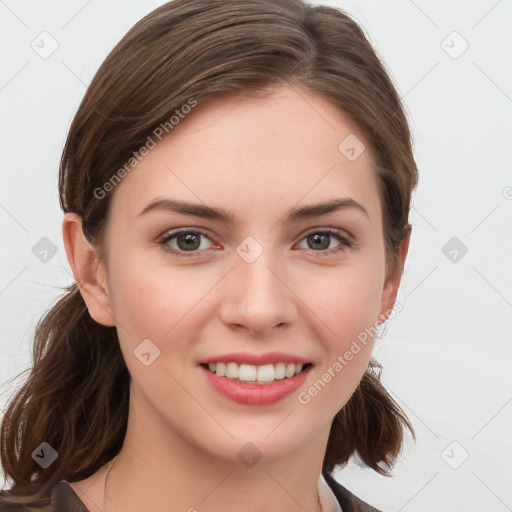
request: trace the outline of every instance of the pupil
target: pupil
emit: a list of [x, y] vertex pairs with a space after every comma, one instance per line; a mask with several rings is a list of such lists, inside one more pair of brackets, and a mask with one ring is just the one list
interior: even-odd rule
[[[178, 245], [181, 250], [193, 250], [199, 248], [200, 242], [199, 237], [195, 234], [189, 234], [191, 233], [178, 237]], [[309, 241], [314, 245], [317, 245], [316, 249], [325, 249], [329, 247], [329, 235], [316, 233], [308, 237]], [[183, 240], [186, 242], [183, 244], [179, 243]], [[319, 243], [320, 247], [317, 247]]]
[[328, 236], [324, 234], [317, 234], [319, 233], [312, 235], [311, 234], [309, 238], [313, 240], [313, 243], [320, 243], [320, 239], [323, 238], [325, 243], [326, 240], [328, 244], [319, 244], [323, 246], [321, 247], [315, 247], [318, 249], [325, 249], [329, 247], [329, 243]]
[[[181, 250], [185, 250], [196, 249], [198, 248], [200, 244], [199, 237], [195, 234], [188, 234], [178, 237], [178, 245]], [[181, 240], [185, 240], [186, 242], [183, 246], [180, 242]], [[195, 246], [194, 244], [195, 241]]]

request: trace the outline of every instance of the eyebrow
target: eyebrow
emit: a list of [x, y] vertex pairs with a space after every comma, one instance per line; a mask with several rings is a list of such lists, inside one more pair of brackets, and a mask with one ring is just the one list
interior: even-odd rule
[[[201, 204], [167, 198], [155, 200], [146, 206], [138, 215], [140, 216], [148, 213], [152, 211], [166, 211], [199, 217], [221, 222], [227, 224], [233, 224], [235, 220], [231, 213], [222, 208], [214, 208]], [[316, 217], [343, 210], [353, 210], [362, 212], [369, 219], [368, 212], [362, 205], [351, 198], [336, 198], [326, 202], [293, 208], [288, 211], [286, 215], [286, 222], [290, 223], [297, 221]]]

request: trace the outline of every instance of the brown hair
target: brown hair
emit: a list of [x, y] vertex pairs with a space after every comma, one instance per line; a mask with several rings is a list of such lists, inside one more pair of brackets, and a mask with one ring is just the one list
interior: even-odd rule
[[[339, 9], [309, 5], [300, 0], [176, 0], [159, 7], [137, 23], [112, 50], [95, 75], [72, 122], [61, 158], [59, 181], [60, 202], [63, 210], [81, 215], [85, 236], [100, 249], [112, 193], [99, 200], [98, 191], [102, 188], [164, 122], [192, 98], [201, 104], [227, 94], [269, 94], [278, 85], [293, 85], [327, 99], [356, 125], [373, 151], [380, 189], [388, 272], [398, 272], [397, 255], [401, 242], [411, 233], [408, 218], [412, 192], [418, 179], [411, 146], [411, 136], [402, 103], [383, 65], [359, 25]], [[115, 328], [99, 325], [91, 318], [76, 284], [49, 310], [36, 327], [32, 366], [28, 379], [11, 400], [1, 426], [1, 457], [6, 476], [14, 481], [11, 493], [32, 491], [37, 484], [50, 484], [65, 479], [72, 482], [89, 477], [120, 451], [127, 427], [130, 376], [120, 349]], [[354, 394], [333, 420], [322, 470], [325, 475], [357, 454], [364, 464], [386, 475], [398, 456], [406, 427], [415, 435], [406, 416], [380, 383], [379, 365], [373, 359]], [[45, 440], [59, 453], [56, 462], [43, 470], [30, 455]]]

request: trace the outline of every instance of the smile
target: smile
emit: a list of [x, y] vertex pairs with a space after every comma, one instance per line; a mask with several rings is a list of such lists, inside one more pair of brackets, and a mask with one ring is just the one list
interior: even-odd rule
[[[313, 364], [287, 364], [284, 370], [284, 377], [279, 378], [283, 372], [284, 363], [270, 364], [259, 366], [232, 363], [208, 363], [199, 366], [209, 386], [221, 396], [235, 402], [246, 405], [255, 406], [271, 405], [289, 396], [300, 388], [304, 383]], [[258, 375], [269, 380], [263, 381], [258, 380]], [[233, 376], [218, 375], [223, 372]], [[210, 370], [210, 364], [215, 371]], [[239, 378], [249, 379], [244, 381]]]
[[284, 379], [289, 379], [301, 373], [306, 366], [311, 366], [310, 362], [305, 365], [301, 364], [287, 363], [282, 362], [275, 364], [268, 364], [260, 366], [245, 364], [238, 364], [234, 362], [225, 363], [224, 362], [204, 364], [210, 371], [218, 376], [249, 383], [262, 384]]

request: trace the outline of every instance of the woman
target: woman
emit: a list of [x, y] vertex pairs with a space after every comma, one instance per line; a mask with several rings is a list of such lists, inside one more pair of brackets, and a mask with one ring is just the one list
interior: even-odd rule
[[379, 473], [388, 474], [400, 451], [408, 420], [380, 383], [379, 365], [370, 357], [378, 327], [391, 317], [410, 238], [409, 205], [418, 178], [405, 113], [390, 78], [358, 25], [339, 9], [309, 5], [300, 1], [178, 0], [163, 5], [138, 22], [111, 52], [92, 81], [72, 123], [62, 155], [59, 186], [65, 248], [76, 282], [42, 320], [36, 330], [34, 367], [25, 385], [11, 400], [2, 424], [1, 463], [14, 486], [0, 494], [0, 510], [111, 511], [124, 510], [375, 511], [332, 478], [331, 472], [354, 456]]

